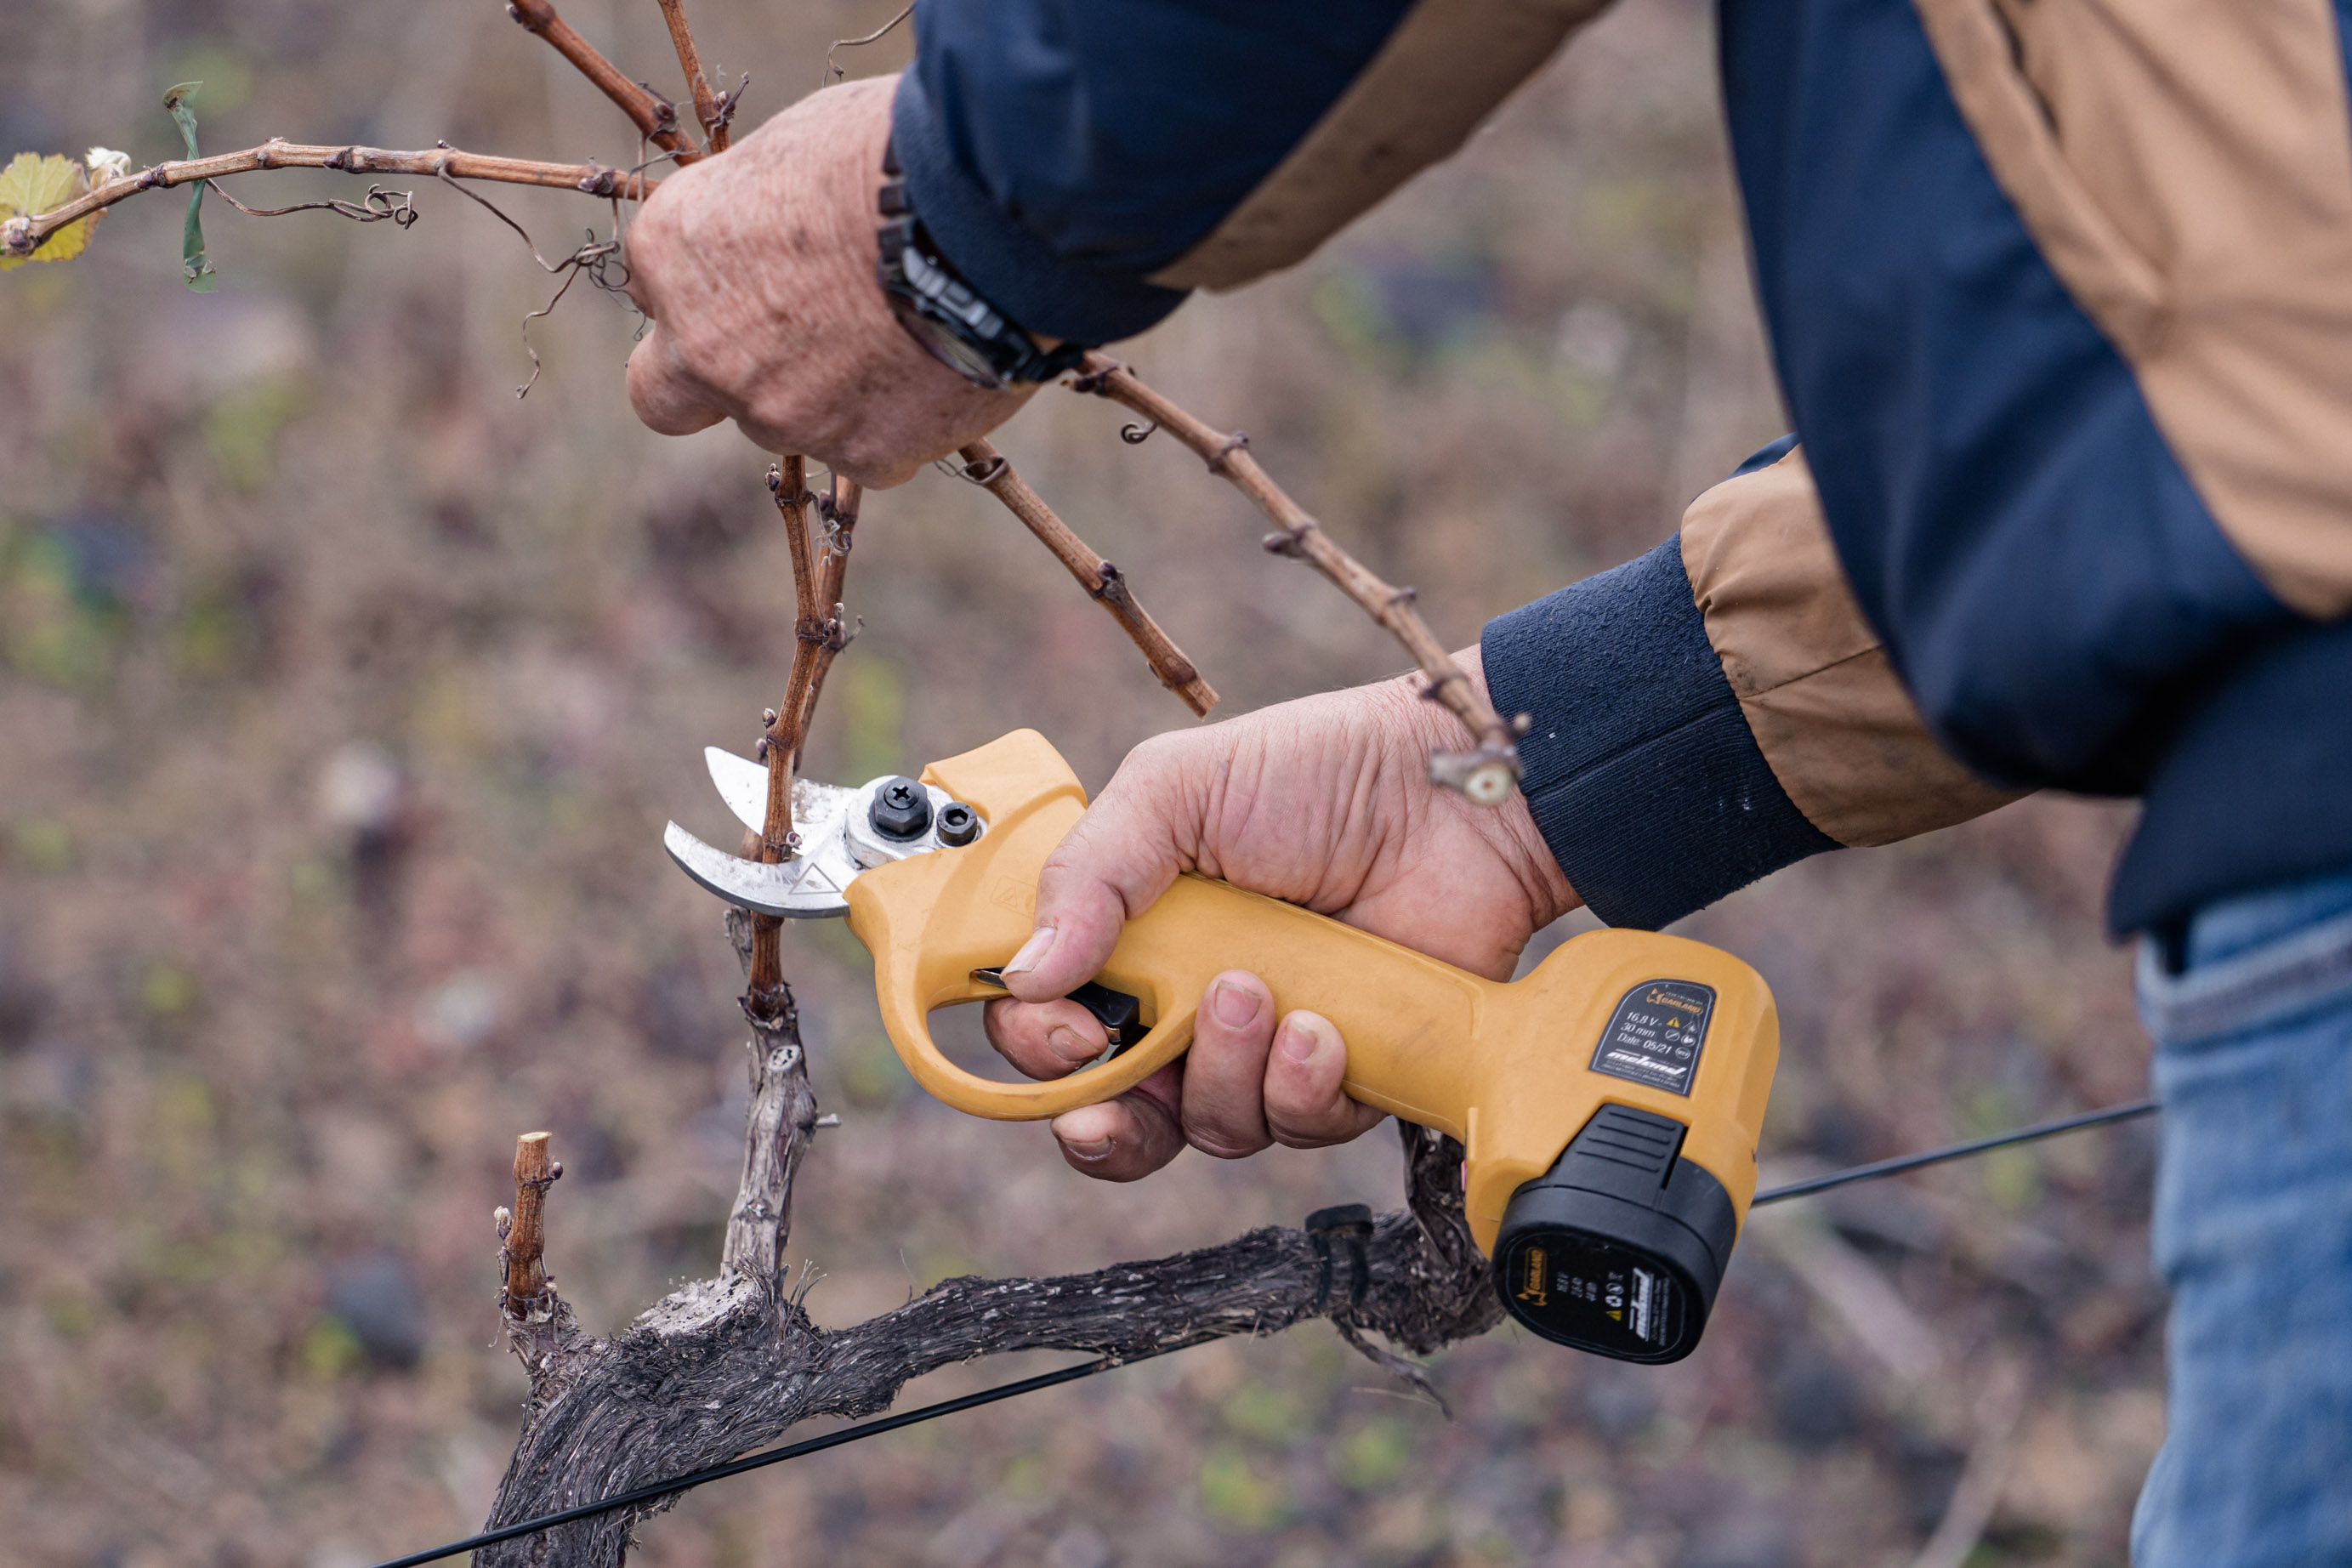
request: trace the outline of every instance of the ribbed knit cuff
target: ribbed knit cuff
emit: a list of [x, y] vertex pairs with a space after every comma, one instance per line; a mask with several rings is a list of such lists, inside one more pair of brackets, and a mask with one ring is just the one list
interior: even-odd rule
[[1533, 725], [1519, 745], [1526, 792], [1535, 820], [1570, 883], [1598, 917], [1612, 926], [1658, 929], [1799, 858], [1841, 847], [1805, 818], [1780, 787], [1750, 732], [1694, 601], [1676, 537], [1628, 564], [1584, 580], [1486, 624], [1481, 648], [1490, 695], [1499, 712], [1530, 714]]
[[1188, 296], [1185, 291], [1154, 286], [1137, 278], [1089, 269], [1055, 253], [1045, 241], [1004, 213], [988, 192], [957, 164], [944, 124], [916, 68], [902, 74], [893, 103], [893, 141], [908, 195], [927, 233], [953, 268], [995, 308], [1033, 333], [1095, 346], [1134, 336], [1171, 314]]

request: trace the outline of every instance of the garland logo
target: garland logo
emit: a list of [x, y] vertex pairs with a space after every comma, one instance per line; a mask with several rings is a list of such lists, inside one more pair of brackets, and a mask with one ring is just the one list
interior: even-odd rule
[[1535, 1306], [1548, 1306], [1548, 1297], [1544, 1283], [1547, 1258], [1545, 1249], [1540, 1247], [1530, 1247], [1526, 1251], [1523, 1281], [1516, 1294], [1518, 1299]]

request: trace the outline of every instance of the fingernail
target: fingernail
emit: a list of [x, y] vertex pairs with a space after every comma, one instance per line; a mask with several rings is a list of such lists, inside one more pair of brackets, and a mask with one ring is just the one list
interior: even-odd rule
[[1052, 1030], [1047, 1042], [1050, 1049], [1065, 1062], [1076, 1065], [1090, 1060], [1100, 1054], [1103, 1047], [1091, 1045], [1085, 1041], [1068, 1026], [1058, 1026]]
[[1108, 1156], [1113, 1149], [1113, 1141], [1108, 1137], [1087, 1141], [1064, 1142], [1064, 1147], [1073, 1157], [1090, 1162], [1098, 1161]]
[[1294, 1020], [1285, 1022], [1276, 1047], [1286, 1060], [1302, 1064], [1311, 1059], [1316, 1053], [1319, 1042], [1314, 1031], [1307, 1025]]
[[1261, 998], [1253, 989], [1230, 982], [1222, 982], [1216, 986], [1213, 1005], [1214, 1015], [1227, 1027], [1237, 1027], [1247, 1025], [1259, 1012]]
[[1025, 973], [1034, 969], [1042, 963], [1053, 948], [1058, 933], [1053, 926], [1039, 926], [1013, 959], [1004, 965], [1002, 973], [1008, 975]]

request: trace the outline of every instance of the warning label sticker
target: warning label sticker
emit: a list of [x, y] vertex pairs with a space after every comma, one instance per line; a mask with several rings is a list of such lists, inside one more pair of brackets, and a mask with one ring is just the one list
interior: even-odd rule
[[1591, 1062], [1591, 1070], [1686, 1097], [1691, 1090], [1717, 993], [1709, 986], [1679, 980], [1654, 980], [1635, 987], [1619, 1002]]

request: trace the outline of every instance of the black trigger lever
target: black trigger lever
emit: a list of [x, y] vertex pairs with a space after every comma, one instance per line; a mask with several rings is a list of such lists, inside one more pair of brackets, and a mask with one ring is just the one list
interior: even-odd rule
[[[1140, 1002], [1134, 996], [1089, 981], [1067, 994], [1066, 999], [1080, 1005], [1105, 1029], [1108, 1048], [1099, 1060], [1105, 1060], [1142, 1036]], [[972, 980], [1003, 989], [1002, 967], [985, 967], [970, 971]]]

